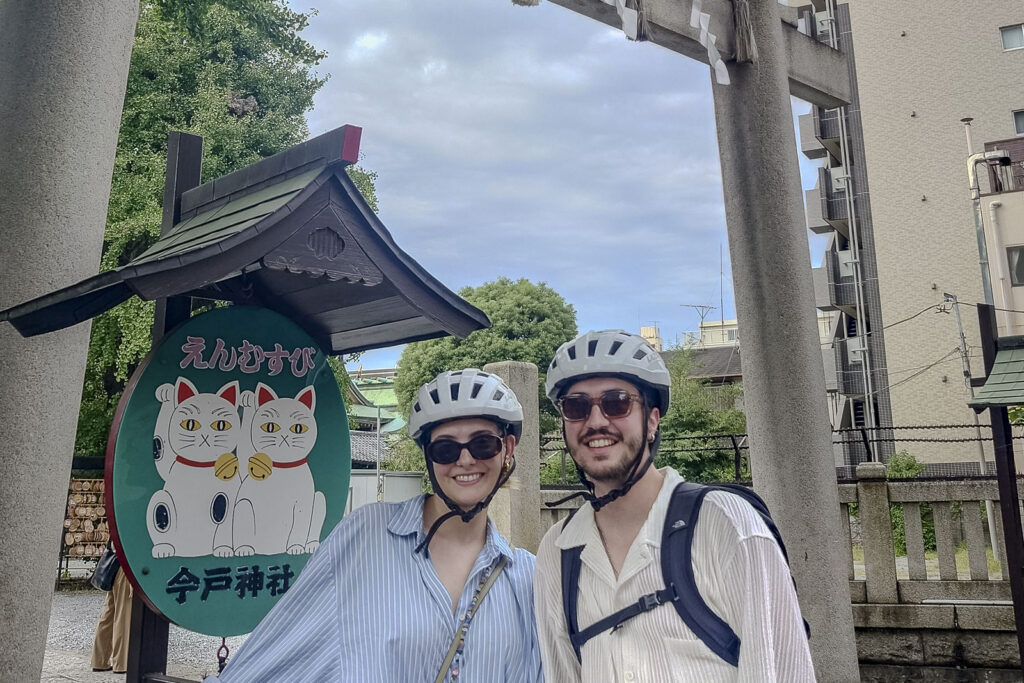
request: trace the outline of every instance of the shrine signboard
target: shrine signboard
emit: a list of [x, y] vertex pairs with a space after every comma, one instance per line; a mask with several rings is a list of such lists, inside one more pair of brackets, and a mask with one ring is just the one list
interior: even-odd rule
[[107, 504], [111, 530], [120, 549], [122, 567], [151, 608], [186, 629], [221, 636], [248, 633], [293, 584], [312, 553], [343, 516], [348, 493], [351, 461], [347, 415], [338, 384], [323, 352], [306, 332], [280, 313], [263, 308], [232, 306], [197, 315], [166, 335], [133, 375], [117, 410], [108, 447], [106, 467]]

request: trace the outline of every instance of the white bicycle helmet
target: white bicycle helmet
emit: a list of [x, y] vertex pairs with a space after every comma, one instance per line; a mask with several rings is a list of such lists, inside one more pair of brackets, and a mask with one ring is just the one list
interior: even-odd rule
[[516, 396], [499, 377], [474, 368], [444, 372], [420, 388], [411, 409], [408, 427], [409, 435], [419, 443], [435, 425], [454, 419], [483, 417], [492, 419], [508, 426], [508, 433], [519, 439], [522, 433], [523, 409]]
[[564, 344], [558, 349], [548, 369], [545, 387], [546, 394], [553, 403], [573, 383], [589, 376], [620, 376], [628, 380], [634, 380], [654, 390], [657, 396], [657, 406], [662, 416], [667, 412], [670, 401], [671, 376], [661, 356], [643, 337], [620, 330], [600, 330], [587, 332]]

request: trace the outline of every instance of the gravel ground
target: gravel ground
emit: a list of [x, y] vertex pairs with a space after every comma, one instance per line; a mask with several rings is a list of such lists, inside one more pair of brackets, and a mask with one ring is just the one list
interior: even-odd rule
[[[109, 673], [92, 673], [90, 665], [90, 657], [96, 625], [106, 594], [95, 590], [80, 591], [63, 591], [54, 593], [42, 679], [44, 683], [75, 681], [90, 683], [124, 680], [123, 676]], [[168, 674], [199, 681], [204, 675], [215, 672], [217, 667], [216, 651], [220, 645], [220, 638], [198, 634], [171, 625], [169, 631]], [[233, 654], [245, 640], [245, 635], [227, 638], [227, 645]]]

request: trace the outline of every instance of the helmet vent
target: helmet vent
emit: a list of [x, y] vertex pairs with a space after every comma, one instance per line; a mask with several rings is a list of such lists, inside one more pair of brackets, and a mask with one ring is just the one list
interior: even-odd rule
[[421, 411], [421, 407], [418, 401], [413, 406], [413, 411], [417, 413]]
[[500, 401], [504, 396], [504, 392], [500, 390], [496, 390], [492, 396], [492, 400], [496, 401]]
[[471, 394], [471, 399], [476, 399], [479, 393], [482, 388], [482, 383], [474, 383]]
[[640, 360], [647, 356], [647, 352], [643, 349], [639, 349], [634, 353], [633, 358], [637, 360]]
[[595, 339], [588, 342], [588, 357], [592, 357], [595, 355], [598, 343], [598, 340]]
[[434, 403], [436, 405], [440, 403], [438, 392], [436, 388], [429, 390], [429, 395], [431, 399]]
[[620, 341], [616, 341], [612, 343], [612, 344], [609, 350], [609, 355], [613, 357], [621, 346], [622, 342]]
[[452, 401], [457, 401], [459, 396], [459, 390], [460, 384], [450, 384], [450, 393]]
[[576, 351], [575, 346], [570, 346], [567, 350], [568, 355], [571, 360], [575, 360], [576, 358]]

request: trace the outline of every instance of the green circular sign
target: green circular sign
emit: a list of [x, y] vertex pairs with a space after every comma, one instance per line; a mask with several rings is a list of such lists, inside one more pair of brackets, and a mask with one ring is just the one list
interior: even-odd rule
[[326, 356], [308, 334], [284, 316], [266, 309], [232, 306], [195, 316], [167, 335], [135, 372], [118, 407], [107, 452], [106, 481], [110, 528], [120, 547], [123, 569], [152, 608], [173, 622], [194, 632], [224, 636], [250, 632], [295, 580], [312, 553], [343, 516], [348, 495], [351, 463], [347, 414], [339, 388]]

